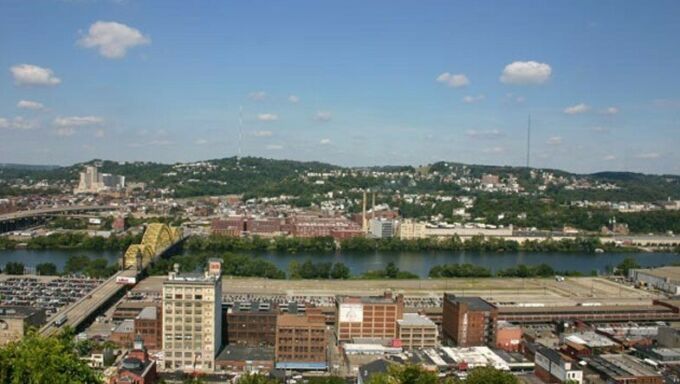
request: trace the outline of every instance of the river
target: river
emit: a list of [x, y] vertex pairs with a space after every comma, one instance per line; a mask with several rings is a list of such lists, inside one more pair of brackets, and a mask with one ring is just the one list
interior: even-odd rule
[[[587, 274], [594, 270], [604, 274], [627, 257], [634, 257], [640, 265], [646, 267], [659, 266], [680, 262], [680, 255], [672, 253], [615, 253], [593, 254], [571, 253], [540, 253], [450, 252], [436, 251], [438, 252], [385, 252], [363, 253], [321, 254], [289, 254], [267, 253], [252, 254], [269, 260], [286, 272], [289, 264], [293, 259], [303, 263], [307, 259], [317, 262], [327, 261], [332, 262], [344, 262], [349, 268], [354, 276], [370, 270], [382, 269], [391, 260], [402, 270], [411, 272], [426, 278], [430, 269], [435, 265], [451, 263], [469, 263], [482, 266], [495, 271], [520, 264], [535, 264], [546, 263], [558, 271], [576, 271]], [[39, 263], [52, 262], [61, 270], [70, 255], [85, 255], [92, 258], [103, 257], [111, 263], [116, 262], [121, 253], [116, 251], [45, 250], [32, 250], [21, 249], [0, 251], [0, 265], [4, 267], [7, 262], [21, 262], [28, 266], [34, 266]]]

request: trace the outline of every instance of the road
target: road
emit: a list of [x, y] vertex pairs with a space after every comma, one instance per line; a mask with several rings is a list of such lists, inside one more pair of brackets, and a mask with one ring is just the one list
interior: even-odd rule
[[[64, 308], [52, 317], [51, 321], [44, 325], [40, 330], [41, 334], [47, 336], [54, 335], [67, 326], [69, 326], [75, 329], [79, 326], [81, 322], [97, 310], [107, 301], [114, 296], [120, 291], [125, 288], [125, 285], [116, 283], [117, 278], [122, 276], [127, 277], [135, 277], [137, 273], [135, 270], [124, 270], [115, 274], [103, 283], [97, 287], [89, 294], [72, 304]], [[54, 320], [61, 318], [64, 314], [68, 320], [60, 326], [54, 325]]]
[[26, 210], [0, 215], [0, 222], [3, 221], [19, 219], [30, 217], [52, 214], [57, 213], [68, 212], [91, 211], [114, 210], [120, 209], [119, 207], [113, 206], [62, 206], [60, 207], [54, 207], [31, 210]]

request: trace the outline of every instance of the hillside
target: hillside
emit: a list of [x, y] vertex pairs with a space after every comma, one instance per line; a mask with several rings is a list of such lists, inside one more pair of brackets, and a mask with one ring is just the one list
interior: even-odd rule
[[619, 201], [657, 201], [669, 199], [680, 199], [680, 176], [664, 175], [651, 175], [621, 172], [602, 172], [591, 174], [575, 174], [559, 170], [501, 166], [474, 165], [446, 162], [438, 162], [418, 169], [408, 166], [344, 167], [318, 162], [306, 162], [246, 157], [239, 161], [234, 157], [189, 163], [166, 164], [149, 162], [118, 162], [102, 160], [95, 160], [66, 167], [37, 166], [33, 167], [15, 166], [0, 167], [0, 192], [8, 193], [12, 185], [19, 183], [32, 184], [42, 180], [54, 185], [64, 187], [77, 184], [78, 174], [84, 165], [98, 163], [101, 172], [124, 175], [128, 182], [144, 182], [149, 187], [167, 190], [177, 197], [232, 194], [244, 194], [248, 196], [275, 196], [282, 195], [303, 196], [341, 190], [347, 191], [357, 188], [366, 188], [386, 192], [455, 194], [460, 192], [486, 174], [496, 175], [504, 182], [516, 180], [522, 194], [541, 195], [561, 201], [586, 200]]

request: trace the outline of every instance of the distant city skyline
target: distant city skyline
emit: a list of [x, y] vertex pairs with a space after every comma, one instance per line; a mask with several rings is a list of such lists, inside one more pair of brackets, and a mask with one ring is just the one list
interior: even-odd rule
[[183, 162], [237, 156], [240, 146], [243, 156], [323, 162], [347, 166], [424, 164], [440, 161], [496, 165], [525, 166], [527, 117], [532, 119], [531, 166], [587, 173], [605, 170], [680, 174], [680, 53], [675, 36], [680, 36], [680, 4], [676, 1], [517, 1], [454, 2], [372, 1], [205, 2], [101, 0], [27, 1], [0, 3], [0, 163], [51, 164], [67, 165], [98, 158], [122, 161]]

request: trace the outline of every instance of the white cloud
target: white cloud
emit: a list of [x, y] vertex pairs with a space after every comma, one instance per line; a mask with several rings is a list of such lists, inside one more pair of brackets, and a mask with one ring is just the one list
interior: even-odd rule
[[35, 120], [28, 120], [20, 116], [11, 119], [0, 117], [0, 129], [8, 129], [29, 130], [34, 129], [39, 127], [40, 125], [39, 121]]
[[21, 100], [17, 103], [17, 107], [23, 109], [36, 110], [40, 110], [44, 109], [44, 105], [42, 103], [34, 101], [26, 100]]
[[28, 64], [20, 64], [11, 67], [10, 70], [17, 85], [42, 85], [51, 86], [59, 84], [62, 80], [56, 77], [51, 69]]
[[603, 160], [606, 161], [611, 161], [616, 160], [617, 157], [614, 155], [610, 155], [612, 154], [608, 155], [607, 155], [603, 157]]
[[317, 111], [317, 112], [314, 117], [314, 120], [325, 122], [330, 121], [332, 117], [332, 116], [331, 112], [327, 111]]
[[139, 30], [120, 23], [115, 22], [97, 21], [90, 26], [88, 33], [79, 40], [78, 44], [87, 48], [97, 48], [100, 54], [105, 57], [111, 59], [119, 59], [124, 57], [129, 49], [137, 46], [149, 44], [151, 41], [149, 37], [142, 34]]
[[649, 152], [647, 153], [641, 153], [635, 156], [636, 158], [641, 159], [656, 159], [662, 156], [658, 153], [654, 152]]
[[74, 133], [75, 135], [75, 129], [72, 127], [68, 126], [64, 126], [56, 129], [56, 134], [59, 136], [65, 137], [72, 136]]
[[506, 150], [502, 147], [499, 147], [497, 146], [495, 147], [486, 148], [482, 149], [483, 154], [484, 153], [491, 154], [495, 154], [502, 153]]
[[198, 138], [200, 139], [195, 140], [195, 144], [200, 145], [204, 145], [208, 143], [208, 140], [202, 138]]
[[444, 72], [437, 77], [436, 81], [444, 84], [450, 87], [457, 88], [466, 86], [470, 84], [470, 82], [466, 75], [462, 74], [452, 74], [448, 72]]
[[491, 139], [503, 136], [502, 132], [497, 129], [483, 130], [470, 129], [466, 131], [466, 135], [471, 138], [480, 139]]
[[516, 95], [512, 93], [507, 93], [505, 96], [505, 102], [509, 103], [520, 104], [524, 103], [526, 101], [525, 97], [520, 95]]
[[269, 113], [258, 114], [257, 118], [259, 121], [268, 122], [274, 121], [278, 120], [278, 116], [277, 114]]
[[612, 106], [610, 106], [602, 111], [603, 114], [610, 115], [614, 115], [619, 113], [619, 108]]
[[96, 138], [103, 138], [105, 135], [105, 131], [102, 129], [97, 129], [94, 134]]
[[560, 145], [564, 142], [563, 141], [562, 137], [558, 136], [549, 137], [546, 143], [549, 145]]
[[255, 101], [261, 101], [266, 99], [267, 97], [267, 93], [263, 91], [257, 91], [249, 93], [248, 98]]
[[500, 81], [506, 84], [525, 85], [535, 85], [544, 83], [550, 79], [552, 72], [551, 66], [545, 63], [541, 63], [534, 61], [516, 61], [505, 66], [501, 76]]
[[572, 115], [585, 113], [589, 111], [590, 107], [584, 103], [580, 103], [575, 105], [567, 107], [562, 111], [566, 114], [568, 114]]
[[321, 145], [327, 145], [331, 144], [331, 140], [327, 138], [323, 138], [325, 139], [321, 139], [320, 142]]
[[592, 128], [593, 131], [599, 133], [606, 133], [610, 132], [609, 128], [600, 126], [596, 126]]
[[272, 136], [272, 131], [266, 130], [260, 130], [262, 131], [257, 131], [253, 132], [253, 135], [257, 137], [268, 137]]
[[295, 104], [299, 103], [300, 99], [298, 96], [294, 95], [289, 95], [288, 97], [288, 101]]
[[97, 125], [103, 123], [104, 120], [100, 117], [94, 116], [71, 116], [67, 117], [58, 117], [54, 119], [54, 125], [58, 127], [73, 127], [82, 126]]
[[173, 142], [169, 140], [165, 139], [155, 139], [157, 140], [152, 140], [148, 142], [148, 145], [157, 146], [164, 146], [171, 145]]
[[481, 94], [476, 96], [469, 95], [462, 98], [463, 102], [470, 104], [473, 103], [479, 102], [485, 99], [485, 96]]
[[266, 149], [271, 150], [278, 150], [283, 149], [283, 146], [278, 144], [270, 144], [266, 146]]

